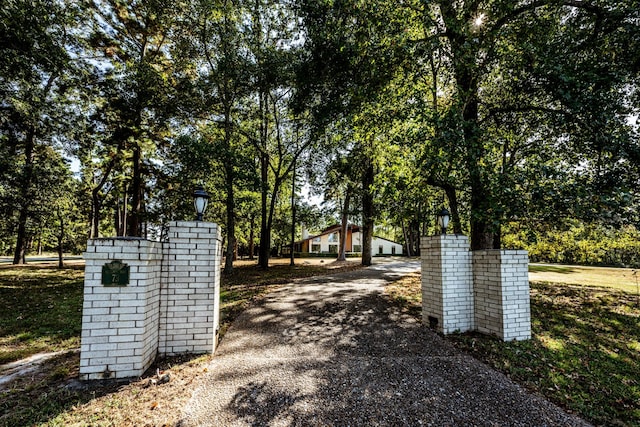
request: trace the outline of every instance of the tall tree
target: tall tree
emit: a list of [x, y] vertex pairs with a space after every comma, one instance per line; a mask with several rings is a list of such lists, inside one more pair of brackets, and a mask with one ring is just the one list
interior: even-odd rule
[[[561, 118], [565, 125], [573, 123], [583, 129], [590, 128], [568, 104], [567, 95], [576, 100], [598, 86], [604, 80], [609, 81], [608, 89], [623, 97], [625, 80], [598, 67], [580, 68], [568, 63], [566, 55], [558, 55], [558, 49], [578, 51], [593, 64], [601, 63], [606, 55], [598, 46], [616, 35], [621, 29], [614, 23], [623, 11], [633, 13], [629, 2], [616, 2], [613, 8], [606, 8], [594, 2], [553, 1], [519, 2], [496, 1], [485, 3], [467, 1], [454, 3], [441, 1], [436, 8], [424, 8], [424, 22], [432, 22], [426, 38], [420, 41], [426, 45], [436, 39], [447, 48], [442, 50], [449, 66], [445, 72], [451, 76], [451, 113], [454, 120], [454, 129], [459, 129], [459, 140], [466, 177], [465, 184], [470, 193], [470, 218], [472, 249], [500, 247], [500, 224], [504, 218], [514, 186], [509, 184], [512, 168], [528, 154], [522, 149], [547, 126], [539, 119], [554, 120]], [[547, 142], [570, 136], [570, 141], [578, 141], [580, 137], [557, 120], [555, 136], [547, 137]], [[510, 124], [515, 126], [513, 136], [528, 130], [526, 137], [516, 144], [511, 143], [504, 131]], [[555, 75], [569, 84], [554, 84], [555, 90], [540, 90]], [[588, 155], [583, 146], [576, 151], [556, 143], [559, 154], [567, 154], [571, 151]], [[611, 108], [616, 104], [603, 97], [606, 90], [595, 96]], [[584, 107], [593, 103], [584, 98], [577, 103]], [[525, 116], [530, 122], [517, 120]], [[535, 54], [545, 52], [536, 58]]]
[[305, 129], [300, 126], [302, 111], [296, 118], [289, 107], [296, 90], [293, 71], [297, 62], [298, 28], [297, 20], [289, 3], [259, 0], [254, 0], [250, 12], [250, 25], [246, 30], [250, 35], [249, 45], [254, 61], [253, 94], [249, 99], [253, 118], [243, 132], [255, 148], [259, 160], [260, 176], [261, 210], [260, 242], [258, 263], [261, 268], [268, 268], [272, 238], [271, 234], [275, 210], [282, 186], [292, 172], [295, 161], [312, 142], [305, 132], [296, 132], [296, 129]]
[[[100, 186], [115, 168], [120, 168], [128, 177], [125, 194], [130, 194], [126, 230], [126, 235], [141, 236], [145, 191], [145, 175], [150, 170], [145, 160], [154, 155], [157, 144], [162, 141], [169, 129], [173, 96], [170, 70], [171, 60], [169, 55], [172, 30], [176, 24], [182, 4], [164, 0], [131, 3], [118, 0], [96, 0], [91, 4], [94, 15], [92, 41], [94, 48], [103, 54], [107, 60], [99, 71], [99, 86], [104, 102], [96, 114], [107, 136], [106, 142], [110, 154], [100, 181], [94, 190]], [[125, 196], [122, 202], [126, 210], [127, 201]]]
[[71, 61], [75, 43], [73, 37], [75, 18], [79, 12], [73, 4], [46, 1], [10, 1], [3, 5], [0, 15], [0, 92], [0, 138], [3, 154], [9, 162], [8, 167], [0, 173], [2, 184], [14, 197], [10, 205], [5, 203], [5, 208], [18, 208], [15, 226], [16, 237], [13, 264], [24, 264], [29, 235], [28, 226], [33, 213], [33, 205], [39, 183], [42, 157], [38, 154], [64, 134], [70, 109], [66, 108], [65, 81], [73, 67]]
[[244, 174], [241, 166], [247, 153], [242, 151], [243, 137], [237, 131], [239, 125], [241, 100], [249, 94], [251, 63], [248, 57], [247, 38], [242, 32], [243, 21], [247, 12], [242, 2], [229, 0], [217, 1], [204, 0], [195, 2], [187, 24], [183, 26], [178, 44], [180, 49], [178, 53], [197, 79], [194, 83], [195, 103], [188, 110], [196, 115], [202, 124], [209, 124], [219, 128], [220, 132], [207, 132], [203, 134], [210, 136], [219, 160], [218, 165], [224, 173], [224, 185], [226, 213], [225, 223], [226, 243], [224, 273], [229, 273], [233, 270], [234, 251], [236, 244], [236, 219], [237, 213], [235, 189], [239, 178]]

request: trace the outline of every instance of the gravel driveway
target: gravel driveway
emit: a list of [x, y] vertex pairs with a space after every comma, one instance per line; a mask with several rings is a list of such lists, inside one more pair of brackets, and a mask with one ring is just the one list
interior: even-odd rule
[[347, 273], [301, 280], [279, 289], [241, 315], [228, 331], [220, 345], [205, 377], [198, 385], [190, 402], [185, 409], [180, 426], [524, 426], [584, 426], [589, 424], [568, 414], [542, 398], [530, 394], [501, 374], [457, 350], [411, 317], [401, 313], [382, 296], [385, 282], [419, 269], [419, 263], [397, 261]]

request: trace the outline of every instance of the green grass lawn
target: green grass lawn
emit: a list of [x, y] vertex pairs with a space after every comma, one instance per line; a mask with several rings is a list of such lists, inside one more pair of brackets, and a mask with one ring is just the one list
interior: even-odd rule
[[65, 350], [79, 347], [81, 327], [83, 291], [83, 268], [58, 269], [23, 266], [24, 267], [0, 267], [0, 364], [11, 362], [38, 353]]
[[628, 426], [640, 424], [640, 310], [633, 295], [609, 288], [585, 287], [547, 283], [531, 282], [532, 329], [533, 339], [523, 342], [505, 342], [475, 334], [460, 334], [449, 337], [456, 345], [507, 374], [516, 381], [542, 394], [564, 407], [597, 424]]
[[637, 293], [640, 286], [640, 270], [619, 268], [595, 267], [542, 264], [532, 264], [529, 268], [529, 276], [531, 281], [570, 284], [575, 285], [596, 286], [612, 288], [632, 293]]

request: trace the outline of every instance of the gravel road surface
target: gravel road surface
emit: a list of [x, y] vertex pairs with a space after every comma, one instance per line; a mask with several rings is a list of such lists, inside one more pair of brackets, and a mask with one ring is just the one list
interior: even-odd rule
[[456, 349], [411, 317], [401, 313], [382, 296], [385, 283], [420, 268], [419, 263], [394, 261], [352, 272], [297, 281], [272, 293], [242, 314], [228, 331], [216, 352], [207, 374], [196, 387], [192, 399], [184, 410], [180, 427], [203, 426], [584, 426], [590, 425], [568, 414], [539, 396], [532, 395], [501, 374]]

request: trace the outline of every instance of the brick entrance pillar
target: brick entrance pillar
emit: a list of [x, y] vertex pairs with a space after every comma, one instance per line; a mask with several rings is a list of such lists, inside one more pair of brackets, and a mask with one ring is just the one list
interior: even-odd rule
[[431, 326], [440, 332], [446, 334], [456, 331], [466, 332], [474, 328], [471, 256], [468, 237], [460, 235], [437, 235], [422, 238], [421, 243], [422, 277], [422, 311], [423, 323]]
[[80, 365], [80, 379], [122, 378], [140, 376], [147, 370], [157, 355], [172, 355], [182, 353], [206, 353], [215, 351], [219, 326], [220, 273], [221, 258], [220, 231], [216, 224], [204, 222], [172, 222], [169, 226], [168, 241], [156, 242], [138, 238], [111, 238], [90, 240], [85, 255], [86, 261]]
[[179, 221], [169, 223], [168, 239], [165, 244], [164, 275], [161, 297], [161, 311], [159, 354], [164, 355], [173, 355], [183, 353], [206, 353], [215, 351], [219, 326], [220, 275], [221, 256], [220, 230], [215, 223], [189, 221]]
[[530, 302], [528, 275], [528, 255], [527, 251], [507, 250], [495, 250], [469, 251], [469, 243], [466, 236], [456, 235], [438, 235], [422, 238], [421, 244], [422, 276], [422, 311], [423, 323], [432, 327], [442, 333], [447, 334], [457, 331], [463, 332], [474, 330], [484, 333], [498, 336], [505, 341], [514, 340], [523, 340], [531, 338]]
[[[111, 238], [90, 240], [84, 256], [86, 262], [81, 340], [80, 379], [124, 378], [142, 375], [155, 358], [157, 353], [162, 246], [160, 242], [154, 242], [137, 238]], [[112, 283], [104, 284], [104, 266], [113, 261], [119, 261], [128, 266], [129, 274], [128, 283], [116, 284]]]
[[528, 277], [528, 251], [506, 250], [483, 250], [473, 252], [473, 271], [476, 329], [481, 332], [498, 336], [505, 341], [516, 340], [523, 340], [531, 338], [530, 304], [530, 291]]

